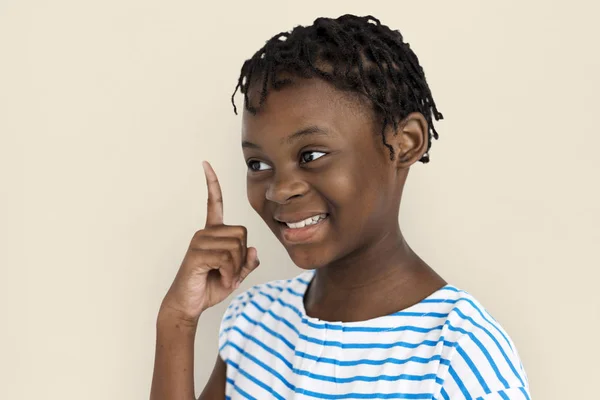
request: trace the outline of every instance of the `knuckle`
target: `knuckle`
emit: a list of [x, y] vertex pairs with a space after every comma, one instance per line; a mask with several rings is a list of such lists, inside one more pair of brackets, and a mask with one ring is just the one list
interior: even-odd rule
[[238, 253], [242, 250], [243, 246], [241, 241], [239, 238], [235, 237], [231, 237], [227, 239], [227, 246], [229, 250], [233, 253]]
[[192, 238], [194, 241], [206, 236], [207, 234], [206, 230], [204, 229], [202, 229], [195, 232]]
[[236, 250], [240, 252], [243, 252], [244, 250], [244, 246], [241, 240], [237, 240], [236, 243]]
[[236, 236], [242, 238], [247, 236], [247, 228], [244, 226], [233, 226], [231, 227]]
[[196, 234], [192, 239], [189, 247], [190, 249], [201, 248], [206, 248], [205, 243], [209, 237], [208, 235], [204, 234]]
[[233, 257], [230, 251], [224, 250], [219, 250], [219, 256], [221, 261], [227, 263], [229, 263], [233, 261]]

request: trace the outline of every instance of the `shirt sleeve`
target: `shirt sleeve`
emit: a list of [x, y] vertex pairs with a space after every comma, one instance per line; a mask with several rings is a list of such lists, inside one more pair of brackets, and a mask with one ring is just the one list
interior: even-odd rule
[[479, 400], [530, 400], [531, 398], [528, 389], [522, 386], [502, 390], [482, 396], [477, 398]]
[[509, 343], [482, 330], [467, 331], [462, 338], [457, 342], [450, 360], [441, 389], [440, 398], [445, 399], [457, 399], [468, 398], [484, 400], [530, 400], [527, 379], [518, 355], [513, 349]]
[[227, 362], [229, 358], [230, 348], [230, 343], [229, 339], [231, 330], [234, 329], [236, 321], [243, 309], [243, 308], [247, 302], [243, 300], [247, 297], [246, 293], [242, 293], [233, 299], [225, 311], [221, 320], [219, 330], [218, 345], [219, 347], [218, 351], [221, 358], [224, 362]]

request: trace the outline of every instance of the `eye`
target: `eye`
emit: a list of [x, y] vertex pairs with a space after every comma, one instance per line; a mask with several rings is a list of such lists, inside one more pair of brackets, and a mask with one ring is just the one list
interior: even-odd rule
[[262, 171], [267, 170], [272, 168], [267, 164], [263, 162], [256, 160], [250, 160], [247, 162], [248, 168], [249, 170], [254, 171]]
[[326, 155], [326, 153], [318, 151], [306, 151], [301, 154], [300, 161], [302, 163], [307, 163], [313, 161]]

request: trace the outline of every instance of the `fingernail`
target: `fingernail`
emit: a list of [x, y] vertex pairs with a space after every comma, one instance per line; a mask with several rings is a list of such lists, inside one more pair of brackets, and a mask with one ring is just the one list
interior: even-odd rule
[[233, 287], [234, 287], [234, 290], [238, 288], [240, 286], [241, 282], [241, 280], [237, 280], [239, 281], [236, 281]]

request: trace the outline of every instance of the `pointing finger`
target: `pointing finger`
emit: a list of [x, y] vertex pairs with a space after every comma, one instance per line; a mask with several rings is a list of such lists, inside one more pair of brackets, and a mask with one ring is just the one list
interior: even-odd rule
[[223, 225], [223, 201], [221, 188], [217, 176], [212, 167], [208, 162], [204, 161], [203, 164], [208, 190], [208, 196], [206, 220], [206, 226]]

